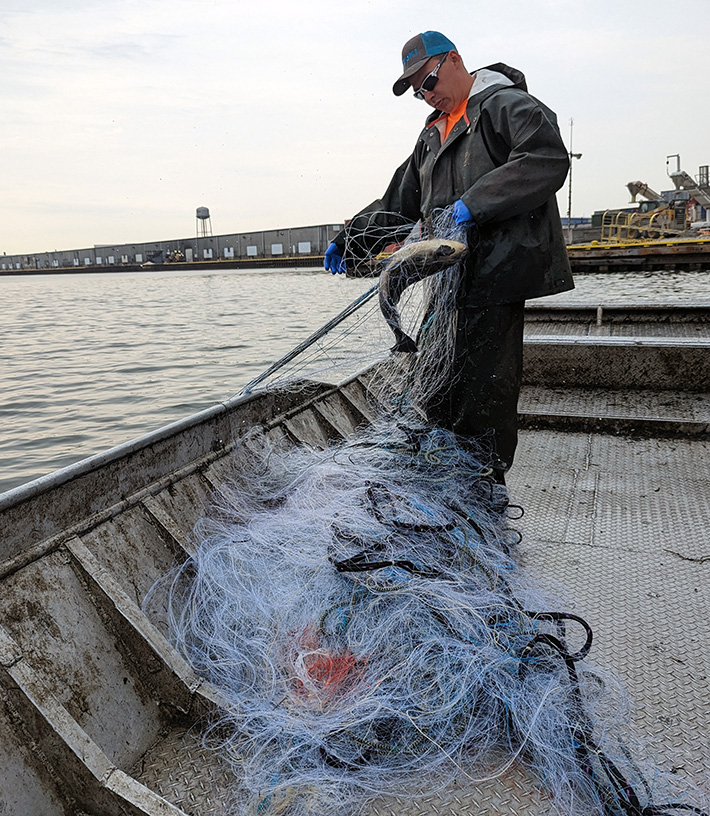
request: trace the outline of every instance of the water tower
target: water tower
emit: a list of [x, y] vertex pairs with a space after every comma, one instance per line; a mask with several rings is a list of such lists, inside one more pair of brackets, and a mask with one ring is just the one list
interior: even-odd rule
[[209, 210], [207, 207], [198, 207], [196, 211], [196, 227], [197, 237], [205, 237], [212, 236], [211, 220]]

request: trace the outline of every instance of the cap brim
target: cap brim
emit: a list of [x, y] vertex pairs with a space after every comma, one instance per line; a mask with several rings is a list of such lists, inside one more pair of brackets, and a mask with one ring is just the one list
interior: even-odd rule
[[409, 78], [415, 74], [431, 57], [431, 55], [426, 55], [409, 66], [393, 85], [393, 93], [398, 96], [404, 94], [411, 85]]

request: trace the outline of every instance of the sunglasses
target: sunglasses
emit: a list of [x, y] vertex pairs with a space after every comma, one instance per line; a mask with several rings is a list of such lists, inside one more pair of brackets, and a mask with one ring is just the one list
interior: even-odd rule
[[448, 52], [447, 52], [432, 71], [424, 78], [418, 90], [414, 91], [414, 97], [419, 100], [425, 100], [424, 92], [429, 92], [434, 89], [438, 81], [438, 71], [448, 56]]

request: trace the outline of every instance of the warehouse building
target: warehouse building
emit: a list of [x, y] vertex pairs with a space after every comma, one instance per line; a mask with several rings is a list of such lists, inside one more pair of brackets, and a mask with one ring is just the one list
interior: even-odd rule
[[81, 249], [0, 256], [0, 272], [85, 268], [135, 267], [147, 263], [201, 263], [213, 261], [243, 261], [246, 266], [250, 260], [262, 264], [270, 260], [281, 266], [291, 261], [299, 265], [307, 264], [309, 257], [315, 263], [319, 263], [328, 245], [344, 224], [335, 224], [217, 235], [200, 234], [194, 237], [146, 243], [102, 245]]

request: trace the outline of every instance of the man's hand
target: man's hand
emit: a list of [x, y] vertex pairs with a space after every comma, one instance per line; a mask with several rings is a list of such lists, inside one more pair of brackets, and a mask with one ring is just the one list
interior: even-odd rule
[[472, 226], [475, 224], [474, 218], [467, 207], [462, 200], [458, 199], [453, 206], [453, 216], [454, 220], [457, 225]]
[[341, 251], [335, 242], [331, 242], [325, 253], [324, 260], [324, 268], [332, 274], [343, 273], [346, 271], [346, 266]]

